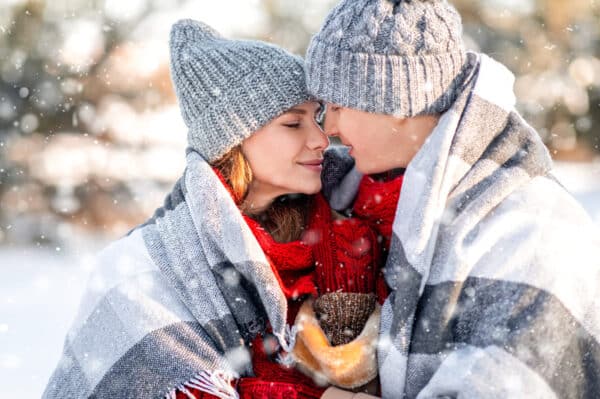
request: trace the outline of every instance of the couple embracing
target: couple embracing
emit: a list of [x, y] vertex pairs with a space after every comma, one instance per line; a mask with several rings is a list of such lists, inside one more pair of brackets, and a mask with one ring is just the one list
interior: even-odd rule
[[[205, 24], [187, 19], [174, 24], [171, 33], [171, 72], [182, 114], [189, 130], [186, 170], [154, 217], [102, 251], [77, 316], [66, 339], [63, 355], [45, 391], [44, 398], [404, 398], [579, 398], [600, 396], [600, 236], [587, 215], [552, 175], [552, 159], [537, 134], [516, 112], [512, 73], [491, 58], [464, 49], [460, 16], [446, 0], [344, 0], [334, 8], [312, 40], [304, 61], [269, 43], [226, 39]], [[328, 148], [327, 136], [338, 136], [344, 146]]]

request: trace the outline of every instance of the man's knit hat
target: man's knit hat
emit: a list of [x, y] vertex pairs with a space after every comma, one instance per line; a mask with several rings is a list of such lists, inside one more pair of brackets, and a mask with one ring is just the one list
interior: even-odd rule
[[388, 114], [403, 117], [440, 113], [448, 109], [455, 99], [458, 91], [466, 55], [462, 39], [462, 26], [459, 13], [445, 0], [342, 0], [327, 17], [322, 28], [311, 40], [306, 57], [307, 81], [310, 93], [323, 100], [347, 107], [369, 112]]
[[199, 153], [209, 162], [216, 160], [270, 121], [288, 109], [309, 99], [305, 83], [303, 60], [276, 46], [259, 41], [233, 40], [225, 39], [209, 26], [193, 20], [182, 20], [173, 25], [170, 36], [171, 74], [183, 118], [188, 128], [188, 145]]

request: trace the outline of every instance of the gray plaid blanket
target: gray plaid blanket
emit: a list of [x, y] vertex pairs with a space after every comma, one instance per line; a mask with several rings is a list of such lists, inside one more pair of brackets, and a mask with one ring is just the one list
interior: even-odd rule
[[[586, 213], [551, 175], [552, 161], [539, 137], [514, 109], [513, 76], [505, 67], [486, 56], [470, 53], [469, 60], [471, 67], [461, 96], [441, 118], [438, 125], [407, 169], [393, 227], [393, 239], [384, 274], [393, 292], [383, 306], [378, 357], [383, 398], [600, 398], [600, 234]], [[358, 181], [355, 171], [340, 179], [340, 173], [328, 173], [327, 191], [337, 209], [347, 206], [355, 193], [348, 181]]]
[[228, 192], [209, 165], [196, 152], [188, 151], [185, 173], [154, 217], [105, 249], [98, 255], [98, 265], [91, 277], [78, 314], [65, 340], [63, 355], [46, 388], [43, 398], [149, 398], [174, 397], [176, 388], [185, 393], [188, 387], [198, 388], [222, 398], [234, 398], [238, 395], [229, 383], [233, 377], [252, 374], [251, 361], [246, 344], [269, 324], [282, 347], [289, 352], [293, 343], [293, 333], [286, 324], [287, 302], [263, 252]]

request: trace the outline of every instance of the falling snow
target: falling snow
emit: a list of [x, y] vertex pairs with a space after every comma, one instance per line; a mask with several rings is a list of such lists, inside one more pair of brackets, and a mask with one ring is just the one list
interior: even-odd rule
[[[22, 0], [11, 0], [0, 5], [0, 265], [2, 272], [0, 295], [0, 397], [38, 397], [60, 353], [65, 332], [72, 319], [84, 284], [93, 266], [93, 253], [111, 238], [118, 237], [152, 212], [184, 168], [185, 128], [175, 101], [169, 79], [168, 50], [166, 43], [169, 25], [179, 18], [199, 15], [226, 35], [267, 37], [302, 55], [307, 41], [336, 0], [299, 2], [290, 0], [271, 2], [232, 0], [223, 2], [119, 0], [91, 2], [45, 2], [42, 14]], [[544, 10], [537, 10], [535, 0], [454, 1], [458, 7], [470, 11], [464, 34], [469, 48], [488, 52], [515, 71], [518, 108], [538, 131], [558, 161], [556, 174], [600, 227], [600, 73], [598, 13], [600, 2], [548, 2]], [[244, 351], [227, 354], [236, 364], [243, 365], [249, 355]], [[223, 273], [225, 284], [236, 285], [241, 277], [233, 271]], [[309, 244], [322, 239], [318, 232], [308, 230], [302, 238]], [[369, 242], [358, 241], [352, 244], [357, 254], [369, 250]], [[130, 266], [125, 260], [115, 267], [118, 273], [126, 273]], [[209, 88], [215, 100], [224, 95], [220, 88]], [[92, 289], [105, 283], [98, 279], [90, 281]], [[473, 298], [477, 293], [467, 287], [464, 294]], [[102, 359], [91, 358], [87, 360], [100, 367]], [[449, 221], [456, 216], [446, 212], [441, 218]], [[428, 80], [423, 89], [430, 91], [433, 85]], [[390, 345], [384, 337], [378, 345]]]

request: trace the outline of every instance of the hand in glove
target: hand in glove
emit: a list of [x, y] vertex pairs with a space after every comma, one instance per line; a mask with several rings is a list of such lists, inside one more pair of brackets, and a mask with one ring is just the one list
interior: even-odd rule
[[303, 303], [296, 318], [295, 324], [298, 330], [296, 341], [292, 354], [299, 370], [312, 377], [318, 382], [327, 383], [349, 389], [360, 387], [375, 378], [377, 374], [376, 348], [379, 330], [380, 307], [377, 303], [374, 311], [369, 317], [361, 333], [349, 343], [336, 346], [331, 345], [321, 327], [314, 312], [312, 300], [309, 299]]

